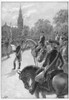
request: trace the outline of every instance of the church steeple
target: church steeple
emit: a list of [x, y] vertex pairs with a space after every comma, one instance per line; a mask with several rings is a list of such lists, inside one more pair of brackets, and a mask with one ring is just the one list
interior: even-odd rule
[[18, 24], [17, 22], [18, 26], [18, 29], [21, 30], [23, 29], [23, 20], [22, 15], [21, 4], [20, 6], [18, 19]]

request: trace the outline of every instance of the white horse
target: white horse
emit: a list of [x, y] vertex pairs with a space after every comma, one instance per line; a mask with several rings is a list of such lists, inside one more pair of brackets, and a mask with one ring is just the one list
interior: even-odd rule
[[35, 49], [37, 45], [37, 44], [34, 40], [30, 39], [26, 39], [26, 45], [29, 44], [30, 41], [33, 45], [34, 46], [30, 47], [31, 49], [31, 53], [33, 57], [35, 65], [38, 65], [37, 58], [36, 60], [35, 53]]
[[[44, 62], [45, 57], [44, 59], [45, 55], [43, 55], [41, 56], [43, 60], [40, 62], [39, 62], [38, 58], [39, 60], [39, 56], [35, 57], [37, 56], [35, 56], [36, 54], [35, 50], [38, 45], [39, 44], [34, 41], [34, 40], [30, 39], [27, 39], [26, 41], [28, 44], [30, 41], [33, 45], [33, 47], [31, 49], [31, 53], [33, 57], [35, 65], [38, 66], [42, 67], [42, 65]], [[45, 50], [46, 50], [46, 49], [45, 48]], [[39, 53], [39, 55], [40, 55], [40, 54]]]

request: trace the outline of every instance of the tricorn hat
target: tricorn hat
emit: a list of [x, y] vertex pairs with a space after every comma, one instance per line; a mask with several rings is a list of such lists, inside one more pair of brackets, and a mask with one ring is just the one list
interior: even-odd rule
[[49, 40], [49, 43], [53, 43], [57, 45], [61, 45], [60, 44], [58, 41], [54, 40]]

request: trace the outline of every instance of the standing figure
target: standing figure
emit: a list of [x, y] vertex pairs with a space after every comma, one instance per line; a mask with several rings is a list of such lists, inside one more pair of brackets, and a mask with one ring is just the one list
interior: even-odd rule
[[7, 57], [7, 58], [11, 57], [9, 55], [9, 47], [10, 43], [9, 45], [9, 40], [8, 38], [5, 44], [6, 45]]
[[15, 52], [16, 52], [16, 56], [14, 60], [14, 66], [13, 70], [17, 69], [16, 68], [16, 62], [17, 60], [19, 65], [18, 69], [20, 69], [22, 59], [21, 52], [21, 45], [23, 44], [21, 44], [17, 46]]

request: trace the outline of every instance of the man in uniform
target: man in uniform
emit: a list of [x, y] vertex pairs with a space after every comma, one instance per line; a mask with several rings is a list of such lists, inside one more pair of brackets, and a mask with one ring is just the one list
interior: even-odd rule
[[[57, 50], [59, 43], [56, 41], [49, 40], [51, 41], [49, 41], [52, 45], [52, 49], [47, 55], [44, 63], [43, 64], [42, 69], [37, 71], [37, 74], [35, 78], [35, 82], [32, 89], [30, 89], [30, 93], [33, 94], [36, 88], [38, 83], [39, 83], [41, 79], [47, 79], [44, 81], [48, 81], [46, 82], [49, 83], [50, 76], [52, 76], [56, 75], [55, 72], [57, 73], [62, 72], [63, 72], [61, 69], [63, 65], [64, 64], [63, 59], [61, 55], [59, 50]], [[56, 62], [57, 64], [58, 59], [60, 59], [61, 63], [59, 66], [56, 66]], [[48, 84], [47, 89], [50, 90], [49, 84]], [[51, 74], [54, 73], [53, 75]]]
[[15, 51], [16, 52], [16, 56], [14, 60], [14, 66], [13, 70], [17, 69], [16, 68], [16, 61], [18, 61], [19, 65], [18, 69], [20, 69], [22, 58], [21, 53], [21, 49], [22, 43], [19, 44], [21, 45], [18, 45]]
[[8, 38], [5, 44], [6, 45], [7, 57], [7, 58], [11, 57], [9, 55], [9, 47], [10, 43], [9, 45], [9, 40]]
[[40, 50], [44, 47], [45, 43], [45, 36], [43, 36], [45, 35], [41, 36], [37, 46], [36, 46], [35, 50], [36, 56], [35, 56], [36, 58], [39, 54]]

